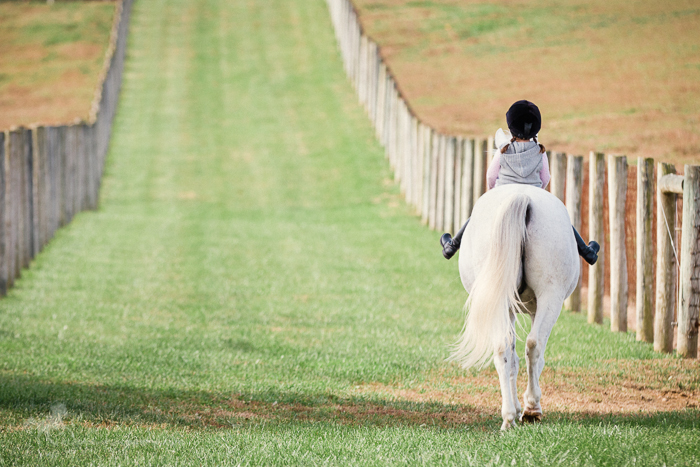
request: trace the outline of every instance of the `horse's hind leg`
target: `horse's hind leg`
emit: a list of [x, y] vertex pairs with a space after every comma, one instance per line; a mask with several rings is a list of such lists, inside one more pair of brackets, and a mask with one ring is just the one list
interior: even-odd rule
[[545, 363], [544, 355], [548, 339], [553, 327], [557, 320], [564, 300], [537, 298], [537, 309], [530, 332], [526, 341], [526, 352], [528, 381], [527, 388], [524, 394], [524, 408], [521, 418], [522, 422], [531, 422], [540, 421], [542, 417], [542, 409], [540, 404], [541, 396], [541, 390], [539, 384], [539, 379]]
[[[517, 395], [515, 383], [518, 369], [517, 356], [515, 352], [515, 338], [511, 343], [505, 342], [503, 347], [498, 349], [494, 354], [494, 364], [499, 375], [499, 379], [502, 396], [502, 413], [503, 423], [500, 430], [505, 430], [515, 426], [517, 420], [520, 414], [521, 408], [517, 399]], [[513, 317], [511, 317], [511, 326], [513, 323]]]
[[[520, 403], [518, 399], [517, 390], [517, 379], [519, 371], [519, 358], [516, 352], [515, 345], [515, 338], [511, 345], [511, 359], [509, 363], [511, 366], [510, 380], [511, 388], [512, 393], [516, 411], [515, 419], [518, 420], [521, 418], [522, 412], [522, 408]], [[511, 321], [514, 327], [515, 317], [511, 314]]]

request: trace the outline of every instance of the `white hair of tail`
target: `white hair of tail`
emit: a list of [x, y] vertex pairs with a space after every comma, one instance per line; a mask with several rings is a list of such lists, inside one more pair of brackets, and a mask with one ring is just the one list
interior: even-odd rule
[[515, 335], [515, 330], [511, 320], [511, 314], [523, 308], [518, 293], [519, 282], [522, 277], [522, 258], [523, 246], [527, 239], [526, 216], [530, 198], [527, 194], [519, 193], [500, 205], [491, 234], [491, 240], [488, 253], [476, 277], [465, 305], [466, 321], [461, 336], [453, 348], [452, 353], [448, 360], [458, 362], [463, 368], [482, 367], [489, 362], [494, 353], [508, 345], [512, 345]]

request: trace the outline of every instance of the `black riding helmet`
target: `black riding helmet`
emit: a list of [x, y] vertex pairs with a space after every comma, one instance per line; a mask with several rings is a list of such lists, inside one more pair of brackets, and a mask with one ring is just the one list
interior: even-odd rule
[[526, 100], [521, 100], [514, 103], [509, 109], [506, 114], [507, 125], [512, 135], [520, 139], [529, 140], [537, 135], [541, 128], [541, 116], [538, 107], [533, 103]]

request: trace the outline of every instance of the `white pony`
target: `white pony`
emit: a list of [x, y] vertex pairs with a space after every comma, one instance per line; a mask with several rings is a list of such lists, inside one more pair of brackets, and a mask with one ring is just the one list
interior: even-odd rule
[[[539, 378], [544, 366], [544, 353], [549, 336], [562, 308], [564, 300], [572, 293], [579, 279], [580, 261], [569, 217], [565, 207], [559, 199], [543, 189], [525, 185], [510, 184], [497, 187], [484, 194], [475, 205], [463, 238], [459, 262], [460, 279], [469, 295], [466, 305], [467, 317], [463, 333], [450, 358], [465, 367], [482, 366], [493, 356], [495, 366], [499, 375], [502, 398], [502, 431], [516, 425], [516, 420], [539, 421], [542, 416]], [[518, 401], [516, 381], [519, 368], [519, 359], [515, 351], [515, 313], [528, 313], [533, 321], [526, 343], [528, 384], [524, 396], [524, 411]]]

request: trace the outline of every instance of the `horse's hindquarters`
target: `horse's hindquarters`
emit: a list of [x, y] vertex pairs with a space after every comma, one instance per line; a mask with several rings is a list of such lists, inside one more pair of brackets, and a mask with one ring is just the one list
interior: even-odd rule
[[[544, 365], [544, 352], [549, 335], [560, 313], [564, 300], [573, 290], [578, 281], [580, 266], [572, 229], [565, 206], [556, 197], [541, 189], [518, 185], [505, 185], [487, 192], [475, 205], [470, 222], [463, 236], [460, 258], [460, 275], [465, 288], [470, 294], [467, 304], [469, 309], [460, 350], [471, 351], [489, 341], [501, 382], [503, 401], [502, 413], [505, 427], [512, 426], [515, 417], [520, 414], [515, 381], [518, 373], [513, 364], [517, 359], [514, 347], [512, 313], [517, 307], [518, 289], [524, 290], [522, 299], [528, 300], [527, 307], [533, 316], [533, 326], [527, 340], [528, 387], [525, 393], [524, 413], [541, 418], [539, 377]], [[463, 355], [458, 360], [471, 364], [481, 360]], [[509, 326], [492, 325], [508, 321]], [[507, 250], [508, 254], [501, 255], [501, 249]]]
[[523, 266], [525, 278], [528, 287], [532, 289], [536, 296], [553, 294], [560, 297], [562, 301], [572, 293], [578, 281], [580, 273], [580, 261], [577, 250], [572, 227], [566, 209], [561, 201], [543, 190], [539, 190], [548, 196], [533, 197], [530, 206], [527, 240], [523, 250]]

